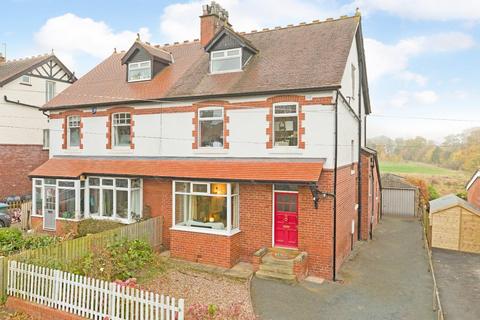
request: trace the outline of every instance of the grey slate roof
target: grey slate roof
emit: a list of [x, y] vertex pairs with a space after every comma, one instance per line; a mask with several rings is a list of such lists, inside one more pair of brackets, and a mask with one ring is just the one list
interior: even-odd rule
[[440, 198], [430, 201], [430, 212], [433, 213], [456, 206], [460, 206], [465, 208], [471, 211], [476, 214], [480, 215], [480, 208], [478, 208], [466, 201], [453, 194], [449, 194]]

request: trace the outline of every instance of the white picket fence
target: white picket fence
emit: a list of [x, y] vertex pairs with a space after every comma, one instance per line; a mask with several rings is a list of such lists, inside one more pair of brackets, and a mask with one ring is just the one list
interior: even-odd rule
[[9, 261], [8, 270], [8, 294], [22, 299], [91, 319], [128, 320], [184, 320], [184, 300], [157, 294], [151, 292], [123, 286], [118, 284], [99, 280], [61, 271], [13, 261]]

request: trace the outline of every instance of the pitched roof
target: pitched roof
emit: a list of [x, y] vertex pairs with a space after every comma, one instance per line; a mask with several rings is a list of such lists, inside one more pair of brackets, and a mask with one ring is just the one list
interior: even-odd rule
[[339, 88], [345, 70], [347, 58], [360, 22], [360, 17], [354, 16], [339, 19], [274, 29], [240, 35], [252, 44], [259, 51], [246, 66], [242, 72], [219, 74], [209, 74], [209, 56], [198, 41], [164, 46], [159, 48], [172, 53], [175, 62], [160, 72], [150, 81], [131, 83], [125, 81], [126, 66], [121, 63], [123, 53], [113, 54], [83, 77], [44, 106], [44, 109], [61, 109], [71, 107], [111, 104], [122, 102], [131, 102], [151, 99], [170, 100], [206, 97], [211, 97], [288, 92]]
[[466, 186], [466, 189], [469, 190], [470, 188], [474, 183], [477, 179], [480, 179], [480, 169], [478, 169], [473, 175], [469, 181]]
[[417, 187], [410, 183], [403, 177], [394, 174], [388, 173], [381, 175], [382, 187], [383, 188], [387, 188], [408, 189], [418, 189]]
[[115, 159], [93, 158], [57, 158], [53, 157], [30, 173], [29, 177], [77, 178], [84, 174], [124, 176], [177, 178], [200, 179], [211, 179], [241, 181], [300, 182], [318, 182], [323, 166], [323, 161], [319, 160], [299, 161], [288, 161], [274, 160], [270, 161], [260, 160], [244, 160], [194, 159], [187, 160], [175, 159]]
[[434, 213], [456, 206], [460, 206], [470, 211], [475, 214], [480, 215], [480, 209], [476, 207], [470, 203], [464, 200], [453, 194], [449, 194], [440, 198], [430, 201], [430, 213]]
[[0, 87], [12, 80], [18, 77], [40, 63], [48, 60], [52, 56], [50, 53], [45, 55], [41, 55], [23, 59], [13, 60], [7, 61], [0, 64]]
[[136, 49], [140, 47], [142, 48], [155, 58], [165, 62], [168, 63], [172, 63], [173, 61], [171, 53], [161, 48], [153, 46], [148, 43], [144, 43], [138, 40], [136, 40], [134, 44], [132, 46], [122, 58], [122, 64], [126, 63], [126, 62], [130, 56], [134, 53]]
[[40, 55], [22, 59], [12, 60], [7, 61], [0, 64], [0, 87], [24, 74], [43, 64], [48, 61], [53, 60], [62, 68], [69, 74], [75, 82], [76, 78], [72, 72], [52, 53], [50, 54]]

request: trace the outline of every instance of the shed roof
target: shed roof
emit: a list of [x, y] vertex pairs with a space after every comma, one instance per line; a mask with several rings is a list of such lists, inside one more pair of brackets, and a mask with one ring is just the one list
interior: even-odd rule
[[430, 201], [430, 212], [435, 213], [455, 206], [459, 206], [464, 208], [470, 211], [475, 214], [480, 215], [480, 208], [478, 208], [466, 201], [453, 194], [449, 194], [440, 198]]

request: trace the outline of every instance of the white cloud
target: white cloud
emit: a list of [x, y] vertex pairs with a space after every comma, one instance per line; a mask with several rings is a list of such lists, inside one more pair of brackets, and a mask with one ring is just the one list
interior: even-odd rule
[[[54, 49], [61, 59], [65, 61], [69, 67], [73, 66], [77, 67], [75, 59], [78, 55], [87, 55], [99, 59], [103, 59], [112, 53], [114, 48], [121, 50], [128, 49], [136, 38], [136, 32], [127, 30], [116, 32], [103, 21], [96, 21], [92, 19], [79, 17], [70, 13], [51, 18], [46, 21], [46, 22], [35, 35], [35, 40], [41, 50], [46, 51]], [[148, 41], [151, 36], [148, 28], [140, 28], [139, 32], [143, 40]]]
[[426, 53], [434, 53], [451, 52], [469, 49], [475, 45], [473, 38], [469, 35], [458, 32], [449, 32], [447, 33], [441, 33], [428, 36], [422, 36], [403, 39], [395, 44], [386, 44], [374, 39], [365, 38], [365, 47], [369, 80], [374, 81], [386, 75], [392, 75], [402, 79], [414, 81], [421, 85], [425, 85], [427, 80], [425, 76], [408, 71], [409, 60], [413, 57]]
[[[288, 24], [340, 16], [342, 11], [345, 12], [346, 8], [340, 8], [330, 1], [324, 0], [311, 1], [305, 0], [282, 0], [280, 4], [278, 0], [219, 0], [216, 1], [230, 13], [229, 21], [237, 31], [250, 31], [254, 29], [259, 29], [267, 27], [284, 26]], [[162, 37], [167, 42], [187, 40], [199, 37], [200, 25], [199, 17], [202, 12], [202, 4], [211, 2], [206, 0], [194, 0], [186, 3], [176, 3], [166, 6], [161, 17], [160, 26]]]
[[355, 7], [360, 7], [363, 12], [367, 13], [378, 11], [383, 11], [409, 19], [420, 20], [453, 21], [451, 20], [480, 21], [480, 1], [476, 0], [400, 0], [355, 0], [352, 4], [345, 6], [350, 8]]
[[415, 107], [419, 105], [422, 106], [431, 105], [435, 103], [439, 100], [438, 94], [434, 91], [430, 90], [416, 91], [412, 91], [400, 90], [393, 95], [389, 102], [390, 106], [395, 108], [400, 109], [407, 107]]
[[438, 101], [438, 96], [434, 91], [430, 90], [424, 90], [426, 91], [422, 91], [414, 93], [414, 97], [416, 101], [417, 102], [423, 105], [432, 104]]

